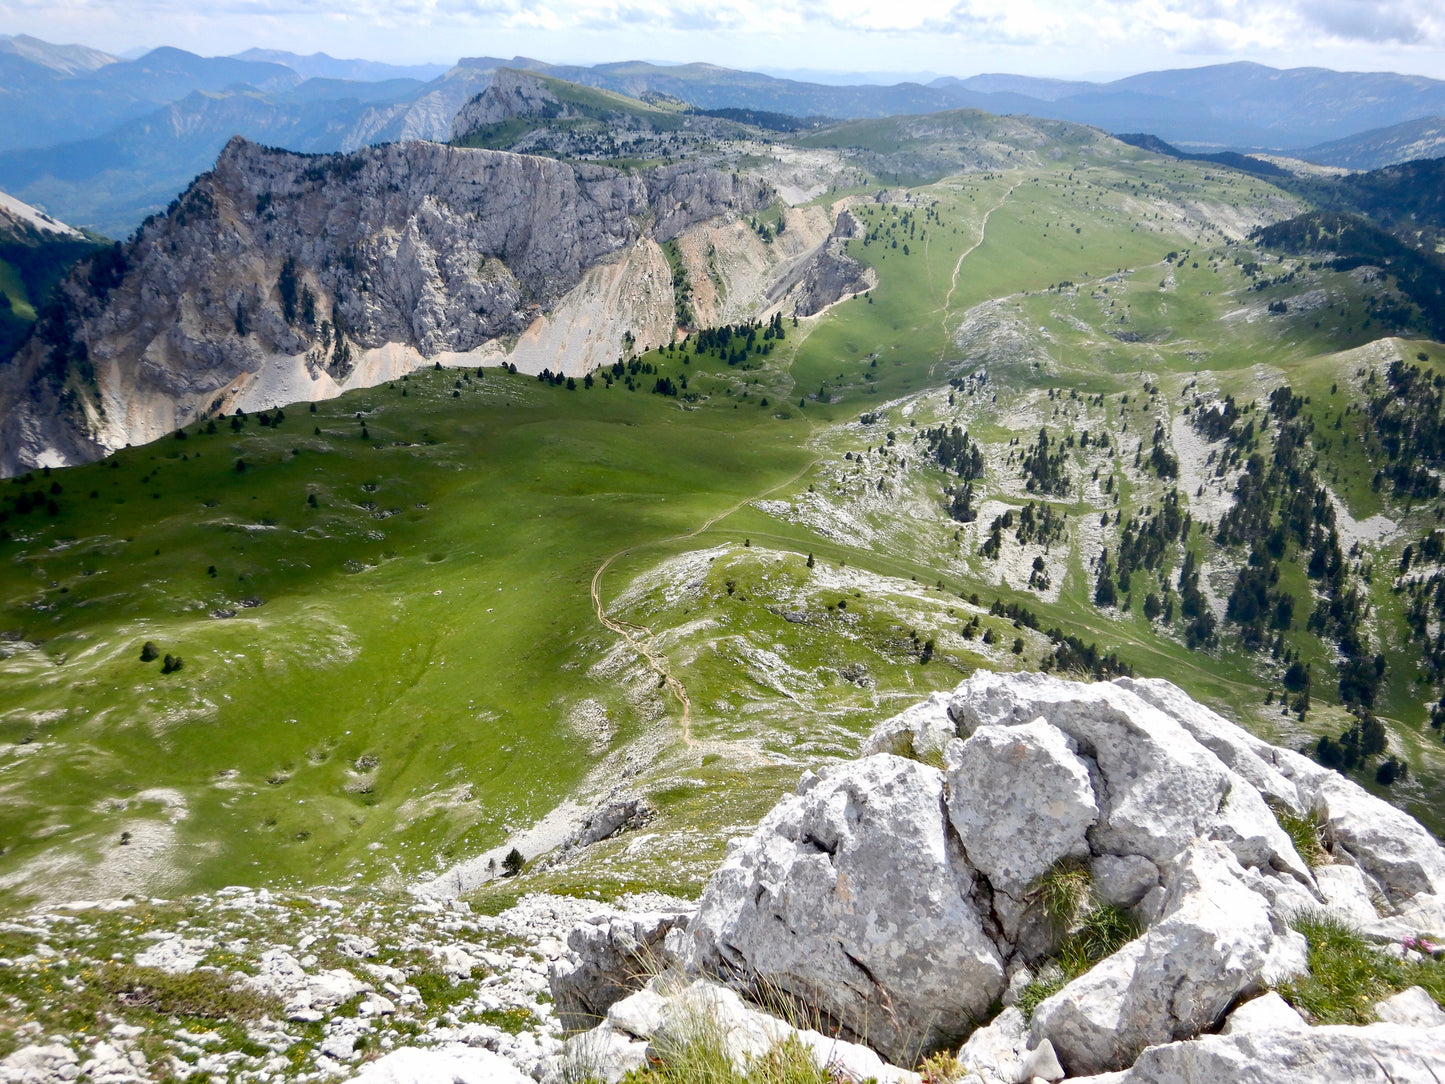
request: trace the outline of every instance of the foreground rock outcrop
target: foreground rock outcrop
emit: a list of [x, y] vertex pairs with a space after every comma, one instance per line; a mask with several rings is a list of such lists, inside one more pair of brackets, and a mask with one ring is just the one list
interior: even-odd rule
[[[959, 1048], [960, 1066], [995, 1081], [1090, 1076], [1121, 1081], [1432, 1079], [1430, 1066], [1445, 1064], [1445, 1029], [1435, 1025], [1424, 990], [1378, 1010], [1392, 1022], [1360, 1027], [1312, 1027], [1270, 990], [1308, 973], [1308, 943], [1292, 926], [1313, 915], [1334, 915], [1382, 945], [1405, 938], [1445, 938], [1445, 850], [1415, 821], [1337, 774], [1253, 737], [1160, 680], [1083, 684], [1040, 675], [979, 673], [948, 696], [936, 696], [879, 727], [861, 760], [810, 773], [732, 852], [707, 886], [695, 917], [666, 936], [669, 972], [649, 982], [641, 997], [652, 1029], [691, 980], [718, 982], [766, 1005], [790, 1007], [844, 1040], [864, 1043], [896, 1065], [910, 1065], [923, 1051]], [[568, 1042], [575, 1058], [605, 1051], [610, 1069], [638, 1063], [654, 1037], [613, 1006], [601, 1031]], [[1317, 824], [1326, 858], [1312, 867], [1280, 824]], [[998, 1002], [1028, 1004], [996, 1016]]]

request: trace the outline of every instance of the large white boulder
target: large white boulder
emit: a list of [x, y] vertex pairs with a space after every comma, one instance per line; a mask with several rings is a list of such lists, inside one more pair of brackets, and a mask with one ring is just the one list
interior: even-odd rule
[[947, 774], [949, 819], [962, 842], [969, 864], [997, 890], [1021, 899], [1029, 888], [1058, 861], [1067, 858], [1088, 858], [1090, 850], [1086, 834], [1100, 818], [1087, 764], [1077, 755], [1074, 741], [1041, 718], [1020, 726], [981, 726], [965, 741], [949, 745]]
[[1089, 836], [1095, 854], [1141, 855], [1162, 866], [1197, 838], [1217, 838], [1227, 843], [1245, 865], [1281, 866], [1307, 878], [1306, 867], [1258, 792], [1190, 733], [1179, 721], [1120, 685], [1108, 683], [1085, 684], [1040, 674], [1000, 674], [981, 671], [957, 687], [949, 707], [962, 735], [984, 726], [1019, 726], [1041, 717], [1073, 739], [1081, 755], [1091, 759], [1102, 780], [1100, 820]]
[[1302, 936], [1288, 929], [1282, 916], [1272, 914], [1266, 899], [1246, 886], [1246, 873], [1223, 844], [1196, 841], [1171, 868], [1161, 917], [1143, 934], [1044, 1001], [1035, 1010], [1030, 1031], [1035, 1042], [1050, 1039], [1063, 1065], [1071, 1074], [1096, 1073], [1127, 1066], [1138, 1052], [1150, 1045], [1196, 1035], [1222, 1020], [1230, 1005], [1239, 998], [1306, 970], [1306, 945]]
[[368, 1064], [365, 1069], [353, 1078], [353, 1084], [486, 1084], [535, 1084], [501, 1056], [487, 1050], [462, 1044], [449, 1044], [444, 1046], [429, 1048], [406, 1047], [394, 1051]]
[[878, 755], [805, 777], [796, 795], [786, 799], [765, 817], [754, 835], [729, 856], [705, 890], [682, 951], [684, 964], [693, 972], [735, 979], [745, 986], [759, 985], [806, 1000], [893, 1061], [910, 1057], [970, 1030], [1004, 989], [1004, 965], [974, 898], [975, 878], [947, 826], [942, 772], [892, 755]]
[[[908, 751], [929, 764], [884, 751], [805, 777], [731, 853], [706, 887], [695, 918], [666, 935], [666, 958], [691, 978], [714, 979], [753, 999], [791, 1001], [901, 1064], [974, 1033], [962, 1052], [985, 1080], [1005, 1081], [1027, 1072], [1102, 1073], [1136, 1065], [1141, 1081], [1228, 1079], [1230, 1062], [1257, 1048], [1266, 1062], [1349, 1072], [1376, 1037], [1408, 1077], [1424, 1040], [1388, 1030], [1308, 1028], [1276, 995], [1255, 996], [1306, 969], [1306, 944], [1289, 922], [1302, 911], [1329, 910], [1376, 940], [1445, 934], [1445, 850], [1414, 820], [1328, 769], [1254, 738], [1162, 681], [1081, 684], [1047, 675], [978, 673], [945, 700], [937, 695], [877, 728], [869, 748]], [[1043, 914], [1042, 885], [1065, 860], [1089, 870], [1093, 906], [1124, 907], [1144, 931], [1038, 1005], [1026, 1030], [1013, 1008], [975, 1032], [1000, 998], [1012, 1005], [1032, 974], [1047, 972], [1066, 932]], [[642, 1031], [668, 1032], [663, 1005], [637, 996], [619, 1004], [592, 1041], [635, 1062]], [[784, 1034], [709, 984], [694, 993], [725, 1019], [743, 1061]], [[1272, 809], [1317, 819], [1330, 853], [1318, 871], [1307, 868]], [[1414, 994], [1383, 1004], [1382, 1014], [1423, 1024], [1434, 1018]], [[1224, 1033], [1188, 1043], [1218, 1028], [1241, 1000]]]
[[1418, 821], [1338, 774], [1331, 771], [1312, 781], [1309, 791], [1310, 805], [1325, 822], [1327, 842], [1334, 848], [1342, 849], [1383, 887], [1392, 905], [1419, 894], [1445, 896], [1445, 849]]
[[[1165, 680], [1120, 677], [1113, 684], [1131, 693], [1165, 713], [1264, 796], [1298, 815], [1305, 812], [1295, 780], [1300, 768], [1298, 755], [1271, 745], [1190, 698], [1183, 690]], [[1306, 775], [1311, 777], [1326, 770], [1305, 759]]]

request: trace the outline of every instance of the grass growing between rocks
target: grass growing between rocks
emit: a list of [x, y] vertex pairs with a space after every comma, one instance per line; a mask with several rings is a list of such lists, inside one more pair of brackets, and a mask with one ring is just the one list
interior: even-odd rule
[[281, 1005], [277, 999], [235, 988], [234, 977], [216, 971], [198, 970], [187, 973], [171, 973], [158, 968], [116, 964], [103, 966], [93, 978], [95, 986], [121, 1006], [145, 1008], [158, 1015], [193, 1017], [215, 1020], [251, 1020], [279, 1012]]
[[1123, 908], [1098, 900], [1093, 893], [1090, 868], [1081, 862], [1065, 859], [1042, 877], [1035, 888], [1035, 898], [1063, 940], [1054, 956], [1036, 969], [1035, 976], [1021, 993], [1016, 1004], [1027, 1020], [1041, 1002], [1137, 937], [1141, 931], [1138, 922]]
[[840, 1084], [845, 1078], [817, 1066], [809, 1050], [797, 1038], [790, 1038], [741, 1067], [734, 1063], [721, 1037], [704, 1024], [686, 1040], [662, 1044], [656, 1063], [649, 1068], [633, 1071], [622, 1078], [625, 1084]]
[[1445, 963], [1428, 958], [1418, 961], [1398, 960], [1372, 945], [1344, 922], [1328, 914], [1301, 914], [1291, 925], [1308, 940], [1308, 974], [1278, 988], [1280, 994], [1314, 1025], [1339, 1024], [1360, 1025], [1376, 1021], [1375, 1004], [1410, 986], [1422, 986], [1438, 1004], [1445, 1003]]
[[1325, 862], [1326, 855], [1321, 836], [1321, 826], [1312, 815], [1297, 816], [1285, 810], [1275, 810], [1276, 821], [1290, 838], [1298, 854], [1308, 867], [1312, 869]]

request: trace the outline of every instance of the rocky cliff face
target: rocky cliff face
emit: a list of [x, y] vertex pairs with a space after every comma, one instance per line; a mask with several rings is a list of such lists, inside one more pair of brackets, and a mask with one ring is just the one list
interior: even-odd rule
[[765, 186], [734, 174], [681, 164], [638, 174], [511, 154], [416, 143], [371, 148], [348, 155], [311, 157], [269, 149], [236, 139], [163, 217], [150, 220], [122, 250], [78, 270], [35, 339], [0, 376], [0, 473], [93, 459], [123, 445], [151, 440], [214, 410], [237, 404], [252, 408], [327, 396], [394, 376], [434, 357], [470, 353], [499, 338], [521, 335], [547, 314], [599, 264], [625, 257], [637, 244], [667, 240], [694, 224], [732, 210], [751, 211], [772, 199]]
[[877, 284], [877, 274], [849, 255], [846, 249], [846, 240], [864, 237], [865, 231], [858, 219], [845, 209], [837, 217], [832, 233], [814, 252], [809, 260], [798, 267], [796, 273], [776, 283], [769, 293], [769, 299], [790, 296], [794, 312], [799, 316], [813, 316], [839, 300], [866, 292]]
[[498, 69], [491, 85], [463, 105], [453, 120], [451, 134], [452, 140], [459, 140], [484, 127], [518, 117], [535, 117], [551, 119], [567, 119], [576, 115], [576, 111], [550, 91], [541, 80], [534, 75], [510, 69]]

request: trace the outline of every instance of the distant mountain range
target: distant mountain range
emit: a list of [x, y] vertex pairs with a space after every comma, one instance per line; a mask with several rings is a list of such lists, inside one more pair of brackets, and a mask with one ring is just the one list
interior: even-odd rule
[[[77, 103], [106, 96], [94, 86], [103, 74], [119, 71], [131, 79], [135, 64], [162, 68], [151, 59], [176, 50], [155, 50], [140, 61], [118, 61], [86, 78], [55, 79], [64, 89], [32, 112], [0, 109], [0, 188], [66, 219], [114, 237], [126, 237], [147, 215], [164, 209], [192, 178], [210, 167], [222, 147], [235, 135], [296, 151], [322, 153], [405, 139], [447, 139], [453, 118], [464, 102], [488, 86], [494, 69], [460, 65], [427, 82], [409, 76], [367, 81], [320, 77], [305, 78], [284, 64], [230, 58], [162, 57], [170, 71], [189, 71], [193, 76], [185, 93], [159, 104], [161, 93], [142, 104], [138, 94], [112, 99], [104, 124], [93, 116], [59, 116]], [[5, 75], [7, 55], [0, 51], [0, 103], [16, 91]], [[31, 81], [28, 90], [41, 100], [49, 93]], [[254, 76], [253, 80], [227, 78], [234, 74]], [[42, 135], [46, 126], [61, 139]]]
[[65, 75], [89, 72], [117, 62], [121, 58], [82, 45], [55, 45], [27, 35], [0, 35], [0, 54], [14, 56]]
[[370, 82], [403, 79], [430, 81], [446, 73], [451, 67], [445, 64], [397, 65], [366, 60], [334, 58], [325, 53], [319, 52], [306, 56], [284, 51], [253, 48], [232, 56], [238, 60], [279, 64], [290, 68], [305, 78], [316, 78]]
[[1021, 113], [1094, 125], [1109, 131], [1145, 131], [1190, 149], [1252, 149], [1286, 151], [1413, 119], [1445, 113], [1445, 82], [1417, 76], [1340, 72], [1310, 68], [1283, 71], [1248, 62], [1140, 74], [1104, 84], [995, 74], [961, 79], [946, 76], [925, 84], [834, 86], [800, 82], [702, 64], [669, 66], [632, 62], [583, 67], [546, 64], [519, 57], [506, 64], [631, 95], [661, 92], [703, 107], [744, 106], [794, 114], [860, 118], [968, 107], [998, 114]]
[[0, 38], [0, 187], [77, 224], [119, 237], [166, 204], [236, 135], [293, 150], [325, 153], [411, 137], [445, 140], [460, 106], [486, 87], [499, 67], [518, 68], [636, 97], [666, 96], [702, 109], [746, 109], [808, 117], [859, 119], [967, 108], [1079, 122], [1114, 132], [1146, 133], [1192, 153], [1268, 151], [1364, 170], [1445, 151], [1445, 82], [1416, 76], [1307, 69], [1278, 70], [1249, 62], [1146, 73], [1104, 83], [1001, 74], [891, 84], [810, 82], [698, 63], [671, 66], [637, 61], [584, 66], [556, 65], [527, 57], [463, 59], [447, 70], [440, 65], [403, 66], [253, 48], [229, 57], [205, 58], [173, 48], [157, 48], [129, 61], [82, 45], [56, 45], [23, 35]]
[[1421, 118], [1361, 133], [1339, 140], [1329, 142], [1297, 152], [1297, 156], [1314, 163], [1358, 170], [1370, 170], [1407, 161], [1445, 156], [1445, 115]]

